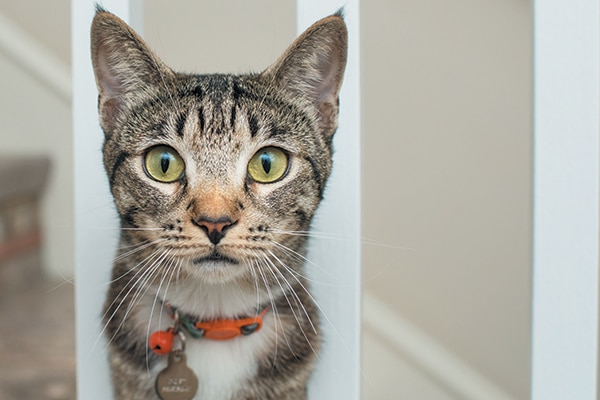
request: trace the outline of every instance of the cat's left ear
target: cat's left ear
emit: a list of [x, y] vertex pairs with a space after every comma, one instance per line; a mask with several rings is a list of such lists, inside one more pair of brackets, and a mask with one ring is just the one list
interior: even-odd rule
[[277, 61], [265, 71], [264, 75], [273, 78], [277, 85], [290, 93], [296, 98], [301, 100], [316, 112], [320, 131], [330, 139], [337, 127], [338, 105], [338, 100], [347, 58], [347, 29], [342, 16], [342, 12], [338, 12], [315, 23], [299, 36]]

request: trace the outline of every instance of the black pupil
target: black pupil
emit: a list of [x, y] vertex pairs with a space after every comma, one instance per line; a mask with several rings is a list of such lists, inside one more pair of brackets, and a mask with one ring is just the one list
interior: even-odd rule
[[166, 173], [169, 167], [171, 158], [169, 154], [167, 153], [163, 153], [161, 156], [161, 169], [163, 173]]
[[269, 174], [271, 169], [272, 159], [271, 155], [269, 153], [265, 153], [261, 155], [261, 162], [263, 169], [267, 175], [268, 174]]

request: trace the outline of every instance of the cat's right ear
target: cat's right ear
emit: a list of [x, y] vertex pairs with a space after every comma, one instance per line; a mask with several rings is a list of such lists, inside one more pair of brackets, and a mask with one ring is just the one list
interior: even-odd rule
[[338, 109], [338, 100], [346, 64], [348, 35], [346, 26], [343, 19], [343, 13], [341, 9], [338, 13], [316, 22], [297, 38], [278, 60], [263, 73], [266, 77], [270, 77], [281, 89], [290, 93], [300, 102], [304, 101], [311, 106], [317, 118], [317, 128], [330, 140], [337, 127]]
[[111, 135], [114, 130], [123, 121], [124, 113], [134, 100], [143, 98], [145, 93], [153, 92], [153, 87], [163, 84], [174, 74], [148, 47], [140, 36], [123, 21], [110, 13], [99, 8], [93, 20], [91, 30], [91, 50], [92, 62], [99, 94], [98, 106], [100, 118], [100, 123], [107, 137]]

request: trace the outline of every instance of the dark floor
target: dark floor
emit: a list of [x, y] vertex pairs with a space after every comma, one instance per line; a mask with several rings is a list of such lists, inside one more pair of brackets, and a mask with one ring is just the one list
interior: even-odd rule
[[0, 291], [0, 400], [67, 400], [75, 399], [75, 354], [73, 286], [68, 283], [61, 284], [43, 281], [27, 284], [25, 289], [5, 288]]

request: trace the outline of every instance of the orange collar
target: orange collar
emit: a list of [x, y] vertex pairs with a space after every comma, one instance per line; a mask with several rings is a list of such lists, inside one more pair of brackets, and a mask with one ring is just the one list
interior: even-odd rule
[[262, 329], [263, 319], [270, 307], [266, 306], [253, 317], [237, 319], [218, 319], [210, 321], [199, 321], [188, 315], [181, 315], [176, 308], [164, 303], [170, 314], [174, 322], [172, 326], [165, 331], [155, 331], [149, 338], [148, 344], [150, 349], [158, 355], [164, 355], [168, 354], [172, 351], [174, 339], [176, 335], [181, 335], [182, 347], [184, 340], [182, 329], [187, 331], [192, 338], [204, 338], [221, 341], [235, 338], [241, 335], [247, 336]]
[[181, 315], [176, 308], [166, 304], [170, 314], [176, 323], [179, 322], [180, 326], [184, 329], [194, 338], [205, 338], [219, 341], [232, 339], [242, 335], [246, 336], [258, 331], [262, 328], [263, 318], [269, 310], [269, 306], [265, 307], [253, 317], [249, 317], [238, 319], [217, 319], [209, 321], [199, 321], [188, 315]]

